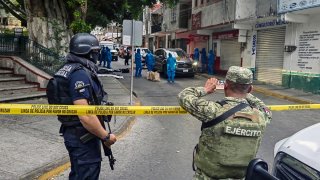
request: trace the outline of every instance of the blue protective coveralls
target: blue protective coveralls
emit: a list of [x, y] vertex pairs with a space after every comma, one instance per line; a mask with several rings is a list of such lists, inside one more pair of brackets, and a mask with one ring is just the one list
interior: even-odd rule
[[173, 54], [169, 53], [169, 56], [167, 60], [167, 70], [168, 82], [172, 82], [172, 83], [174, 82], [176, 67], [176, 59], [171, 55]]
[[150, 50], [149, 52], [148, 50], [148, 54], [146, 56], [146, 63], [148, 71], [153, 71], [155, 62], [154, 59], [153, 55]]
[[102, 64], [103, 61], [103, 65], [104, 67], [106, 64], [106, 57], [107, 59], [106, 55], [107, 57], [106, 47], [103, 47], [101, 50], [100, 55], [100, 59], [99, 66], [101, 66]]
[[207, 60], [206, 49], [204, 48], [202, 48], [201, 55], [201, 60], [202, 72], [204, 73], [206, 70]]
[[209, 75], [213, 75], [214, 73], [214, 64], [215, 58], [213, 50], [210, 50], [208, 60], [208, 73]]
[[194, 61], [197, 61], [198, 63], [199, 59], [199, 50], [200, 49], [196, 48], [194, 50], [194, 56], [193, 57]]
[[110, 50], [107, 46], [106, 51], [106, 56], [107, 64], [107, 68], [111, 69], [111, 67], [112, 55]]
[[141, 77], [142, 75], [141, 76], [142, 66], [142, 59], [140, 51], [140, 49], [138, 49], [136, 54], [135, 55], [135, 60], [136, 68], [135, 77]]

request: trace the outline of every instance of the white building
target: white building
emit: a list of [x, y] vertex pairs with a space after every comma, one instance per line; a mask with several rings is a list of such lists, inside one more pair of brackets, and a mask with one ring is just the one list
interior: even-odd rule
[[230, 66], [235, 65], [246, 67], [251, 69], [254, 73], [254, 78], [259, 81], [283, 86], [320, 94], [320, 1], [316, 0], [199, 0], [182, 0], [173, 8], [163, 6], [152, 13], [150, 18], [151, 30], [150, 36], [152, 40], [153, 49], [164, 47], [179, 47], [187, 51], [188, 54], [194, 54], [194, 47], [200, 49], [205, 48], [207, 53], [211, 49], [215, 50], [216, 58], [214, 70], [218, 73], [225, 73]]
[[320, 1], [302, 1], [292, 0], [289, 5], [287, 1], [279, 0], [278, 12], [285, 21], [288, 22], [285, 38], [285, 48], [283, 68], [282, 83], [283, 86], [299, 89], [309, 92], [320, 94], [320, 6]]

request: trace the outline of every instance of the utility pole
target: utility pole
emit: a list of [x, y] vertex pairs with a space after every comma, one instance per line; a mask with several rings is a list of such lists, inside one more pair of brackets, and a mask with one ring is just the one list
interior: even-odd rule
[[113, 22], [111, 22], [112, 35], [112, 36], [111, 40], [112, 38], [112, 42], [114, 42], [113, 33], [114, 32], [113, 27]]
[[149, 49], [149, 26], [150, 14], [149, 14], [150, 12], [148, 7], [146, 7], [145, 10], [145, 21], [146, 19], [145, 26], [146, 31], [145, 40], [145, 44], [144, 46]]

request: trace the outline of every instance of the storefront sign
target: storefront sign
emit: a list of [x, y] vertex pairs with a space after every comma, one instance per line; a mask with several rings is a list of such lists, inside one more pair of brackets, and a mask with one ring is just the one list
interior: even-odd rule
[[255, 68], [256, 55], [257, 49], [257, 31], [253, 31], [252, 33], [251, 40], [251, 67], [254, 68]]
[[238, 38], [239, 34], [239, 31], [237, 30], [233, 31], [229, 31], [223, 32], [213, 33], [212, 38], [213, 39], [233, 39]]
[[280, 19], [275, 19], [274, 20], [258, 23], [256, 23], [255, 27], [256, 29], [263, 28], [278, 26], [284, 25], [289, 23], [285, 21]]
[[193, 30], [201, 28], [201, 11], [195, 14], [192, 14], [192, 28]]
[[320, 6], [320, 1], [318, 0], [278, 0], [278, 13], [282, 13], [304, 9], [313, 7]]
[[317, 30], [313, 30], [315, 31], [303, 31], [299, 36], [299, 42], [298, 55], [298, 59], [297, 66], [301, 69], [307, 69], [312, 70], [315, 62], [316, 62], [320, 61], [320, 32]]

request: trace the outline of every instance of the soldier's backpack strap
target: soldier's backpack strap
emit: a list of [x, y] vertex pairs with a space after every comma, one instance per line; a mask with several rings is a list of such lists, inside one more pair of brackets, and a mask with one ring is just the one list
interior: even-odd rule
[[[223, 121], [232, 115], [241, 110], [247, 107], [248, 106], [250, 105], [245, 103], [241, 103], [236, 106], [225, 112], [219, 116], [212, 120], [204, 123], [202, 123], [201, 130], [203, 130], [205, 128], [211, 127]], [[222, 102], [216, 102], [219, 103], [221, 105], [220, 103]]]

